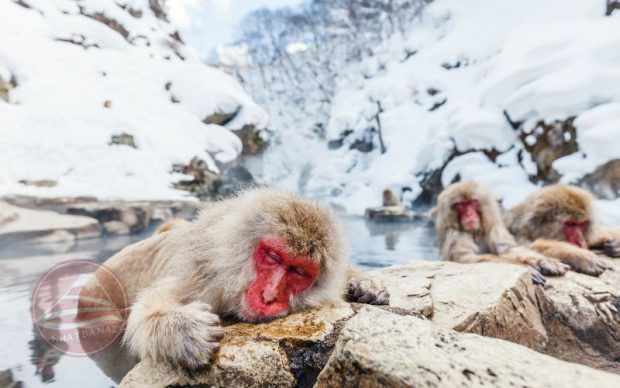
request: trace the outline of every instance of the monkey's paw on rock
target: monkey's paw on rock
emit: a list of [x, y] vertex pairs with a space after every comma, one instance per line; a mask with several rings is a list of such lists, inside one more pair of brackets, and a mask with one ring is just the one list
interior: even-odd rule
[[386, 305], [389, 301], [389, 294], [385, 288], [378, 282], [368, 279], [363, 279], [359, 280], [350, 280], [346, 297], [349, 302], [365, 303], [373, 305]]

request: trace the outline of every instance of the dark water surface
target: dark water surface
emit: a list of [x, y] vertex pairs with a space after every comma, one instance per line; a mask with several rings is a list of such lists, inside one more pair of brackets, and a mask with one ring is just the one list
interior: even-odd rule
[[[111, 387], [117, 385], [90, 358], [60, 354], [35, 334], [30, 315], [30, 302], [32, 291], [40, 277], [54, 265], [67, 260], [86, 259], [101, 263], [124, 247], [151, 234], [151, 230], [143, 235], [79, 241], [75, 246], [51, 245], [38, 247], [22, 245], [0, 246], [0, 311], [2, 315], [0, 322], [0, 370], [11, 369], [15, 381], [22, 381], [25, 387]], [[433, 244], [434, 235], [431, 228], [417, 224], [403, 223], [395, 224], [381, 223], [369, 223], [363, 219], [351, 217], [343, 220], [344, 229], [351, 246], [350, 261], [355, 266], [366, 269], [382, 267], [405, 262], [412, 259], [436, 260], [439, 256]]]

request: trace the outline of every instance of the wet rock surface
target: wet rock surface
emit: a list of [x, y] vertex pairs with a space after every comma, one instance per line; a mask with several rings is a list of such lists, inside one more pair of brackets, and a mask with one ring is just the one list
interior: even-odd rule
[[577, 387], [585, 386], [614, 387], [620, 384], [620, 372], [616, 361], [620, 345], [615, 338], [620, 325], [620, 316], [613, 306], [618, 305], [618, 267], [596, 279], [572, 272], [563, 278], [549, 278], [545, 287], [532, 285], [529, 268], [505, 264], [462, 264], [443, 262], [413, 261], [405, 265], [390, 267], [368, 273], [370, 278], [382, 281], [391, 294], [389, 306], [373, 306], [340, 302], [315, 310], [299, 313], [267, 323], [257, 324], [238, 323], [227, 326], [220, 352], [213, 365], [195, 375], [167, 366], [141, 362], [122, 379], [121, 387], [193, 385], [210, 386], [477, 386], [482, 385], [548, 387], [556, 386]]

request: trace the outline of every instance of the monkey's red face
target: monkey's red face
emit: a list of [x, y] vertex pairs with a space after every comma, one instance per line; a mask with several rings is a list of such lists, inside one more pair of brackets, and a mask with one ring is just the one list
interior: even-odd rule
[[563, 230], [565, 237], [565, 241], [578, 246], [582, 248], [587, 248], [587, 244], [584, 236], [587, 228], [589, 224], [589, 221], [584, 221], [580, 222], [571, 220], [564, 222]]
[[273, 317], [289, 309], [289, 298], [293, 295], [300, 293], [311, 287], [320, 270], [319, 265], [311, 260], [307, 255], [292, 257], [287, 254], [287, 246], [285, 241], [276, 237], [264, 237], [258, 243], [253, 253], [253, 258], [255, 273], [255, 277], [245, 292], [245, 305], [247, 318], [253, 320]]
[[477, 199], [473, 199], [458, 202], [453, 205], [453, 210], [457, 212], [459, 216], [459, 220], [461, 225], [464, 230], [469, 231], [477, 231], [480, 227], [480, 219], [478, 210], [479, 208], [479, 203]]

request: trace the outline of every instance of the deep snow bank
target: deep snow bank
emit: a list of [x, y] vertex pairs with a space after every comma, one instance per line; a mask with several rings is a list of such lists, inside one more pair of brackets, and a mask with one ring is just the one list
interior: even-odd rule
[[[173, 163], [187, 163], [196, 155], [205, 161], [217, 173], [216, 162], [227, 163], [241, 154], [242, 142], [229, 129], [240, 129], [246, 124], [265, 128], [267, 114], [254, 103], [235, 80], [218, 70], [205, 66], [192, 51], [184, 45], [167, 20], [161, 0], [5, 0], [0, 3], [0, 170], [0, 194], [26, 194], [48, 196], [92, 195], [103, 198], [154, 199], [187, 197], [184, 192], [172, 189], [172, 183], [183, 176], [171, 173]], [[237, 112], [237, 116], [223, 126], [201, 122], [210, 114]], [[130, 134], [118, 146], [112, 136]], [[6, 100], [2, 98], [2, 84], [7, 91]]]

